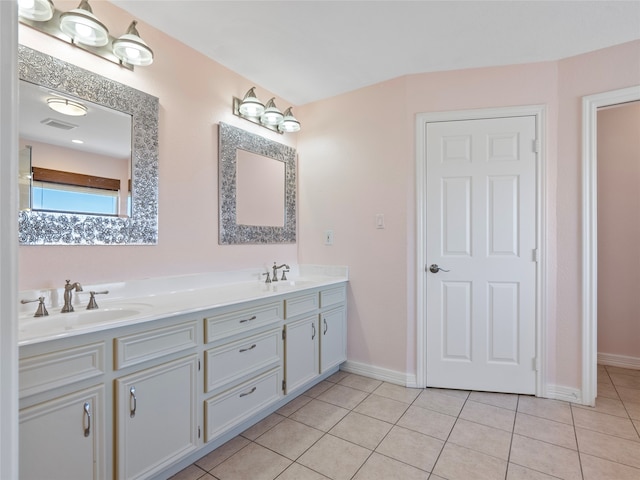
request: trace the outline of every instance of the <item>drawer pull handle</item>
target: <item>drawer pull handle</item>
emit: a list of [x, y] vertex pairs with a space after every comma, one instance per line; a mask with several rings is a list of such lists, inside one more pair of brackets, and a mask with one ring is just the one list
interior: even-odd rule
[[249, 395], [255, 392], [257, 387], [254, 386], [249, 392], [245, 392], [240, 394], [239, 397], [241, 398]]
[[87, 425], [85, 429], [84, 430], [84, 435], [85, 437], [89, 437], [91, 432], [91, 414], [90, 409], [91, 407], [89, 402], [85, 402], [83, 408], [84, 408], [84, 412], [87, 418]]
[[315, 323], [313, 323], [311, 324], [312, 328], [312, 340], [314, 340], [316, 335], [316, 330]]
[[[135, 387], [131, 387], [130, 390], [130, 418], [134, 418], [136, 414], [137, 405], [137, 401], [136, 394], [135, 396], [136, 391]], [[131, 408], [131, 400], [133, 400], [133, 405]]]
[[246, 319], [240, 320], [239, 324], [240, 323], [243, 323], [251, 321], [256, 319], [257, 318], [255, 315], [251, 317]]
[[324, 331], [323, 333], [325, 336], [328, 330], [328, 325], [326, 319], [326, 318], [323, 319], [324, 325]]
[[252, 344], [250, 347], [241, 349], [238, 351], [241, 353], [252, 350], [252, 349], [256, 348], [256, 344]]

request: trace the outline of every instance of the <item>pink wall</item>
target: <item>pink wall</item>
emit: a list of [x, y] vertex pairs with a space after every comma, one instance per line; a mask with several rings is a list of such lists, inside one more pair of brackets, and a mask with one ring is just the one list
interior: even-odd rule
[[640, 191], [638, 187], [640, 183], [640, 101], [598, 111], [598, 150], [597, 154], [598, 170], [598, 352], [640, 358], [640, 260]]
[[[298, 135], [281, 137], [230, 115], [231, 95], [240, 96], [252, 85], [245, 79], [144, 24], [139, 24], [140, 32], [158, 54], [154, 65], [128, 72], [58, 42], [52, 42], [21, 27], [21, 42], [160, 97], [160, 242], [156, 247], [20, 247], [20, 289], [59, 286], [65, 277], [87, 283], [162, 275], [253, 267], [277, 261], [308, 263], [345, 264], [350, 266], [348, 359], [400, 372], [415, 372], [415, 113], [423, 112], [538, 104], [547, 106], [546, 182], [547, 252], [547, 358], [550, 384], [580, 387], [580, 268], [580, 166], [581, 96], [640, 83], [640, 42], [634, 42], [561, 61], [405, 76], [296, 109], [304, 128]], [[224, 121], [297, 147], [299, 151], [299, 245], [220, 247], [217, 242], [217, 122]], [[120, 25], [123, 31], [131, 18], [109, 3], [93, 1], [94, 11], [109, 25]], [[335, 245], [325, 246], [322, 239], [327, 228], [335, 231]], [[386, 229], [376, 229], [374, 219], [379, 212], [385, 215]], [[74, 8], [76, 2], [56, 1], [59, 9]], [[279, 106], [287, 103], [277, 98]]]
[[[229, 270], [271, 265], [273, 261], [295, 263], [297, 259], [297, 245], [239, 246], [218, 246], [218, 146], [217, 124], [222, 121], [289, 145], [296, 147], [296, 135], [279, 135], [233, 116], [231, 110], [232, 95], [240, 97], [254, 84], [244, 78], [147, 25], [139, 22], [138, 29], [142, 36], [153, 48], [156, 56], [152, 66], [137, 68], [132, 72], [20, 25], [19, 35], [21, 43], [156, 96], [160, 99], [159, 151], [159, 243], [154, 246], [21, 246], [19, 250], [19, 289], [62, 287], [67, 277], [87, 284], [155, 276]], [[93, 11], [110, 29], [112, 35], [122, 35], [133, 18], [108, 2], [92, 1]], [[77, 7], [77, 0], [65, 1], [55, 1], [57, 9], [66, 10]], [[257, 92], [261, 98], [267, 99], [272, 95], [258, 85]], [[289, 103], [276, 97], [276, 103], [284, 108]]]
[[[301, 210], [299, 259], [303, 263], [345, 263], [350, 266], [351, 284], [348, 355], [350, 360], [402, 372], [415, 372], [415, 154], [415, 114], [426, 112], [541, 104], [546, 106], [546, 232], [547, 236], [546, 345], [549, 384], [579, 387], [581, 374], [580, 250], [580, 168], [581, 96], [596, 92], [611, 90], [640, 83], [640, 42], [633, 42], [562, 61], [414, 75], [396, 79], [299, 108], [298, 112], [306, 127], [299, 139]], [[322, 231], [329, 228], [335, 230], [335, 246], [327, 247], [322, 244]], [[387, 226], [385, 230], [375, 230], [374, 216], [384, 212]]]

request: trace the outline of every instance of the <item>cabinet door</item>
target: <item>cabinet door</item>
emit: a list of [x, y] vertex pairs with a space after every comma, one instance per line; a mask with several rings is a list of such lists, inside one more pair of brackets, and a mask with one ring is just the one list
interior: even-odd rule
[[107, 477], [105, 468], [104, 391], [102, 385], [57, 398], [20, 410], [19, 430], [20, 440], [19, 455], [20, 480], [74, 480], [103, 479]]
[[340, 364], [346, 360], [346, 312], [344, 306], [336, 309], [324, 312], [320, 316], [320, 323], [321, 335], [320, 346], [321, 350], [320, 355], [320, 374]]
[[197, 372], [197, 355], [187, 357], [138, 372], [116, 380], [117, 404], [117, 479], [136, 479], [149, 477], [197, 448], [196, 378]]
[[286, 393], [292, 392], [299, 386], [316, 377], [319, 373], [319, 355], [318, 349], [320, 333], [317, 324], [318, 315], [313, 315], [297, 321], [285, 324], [286, 337], [285, 342], [285, 365]]

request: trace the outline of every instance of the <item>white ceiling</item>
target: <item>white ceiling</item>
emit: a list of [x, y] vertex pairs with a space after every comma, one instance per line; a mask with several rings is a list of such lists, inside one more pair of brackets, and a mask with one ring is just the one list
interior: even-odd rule
[[[116, 5], [263, 87], [298, 106], [407, 74], [555, 60], [626, 42], [640, 38], [640, 0], [562, 1], [327, 1], [299, 0], [295, 1], [111, 0]], [[157, 56], [163, 55], [161, 50], [154, 50]]]

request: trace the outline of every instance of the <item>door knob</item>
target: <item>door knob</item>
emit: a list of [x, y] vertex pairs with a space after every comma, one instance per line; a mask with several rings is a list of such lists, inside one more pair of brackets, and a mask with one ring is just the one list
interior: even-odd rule
[[436, 264], [432, 264], [431, 266], [430, 264], [429, 271], [432, 273], [438, 273], [439, 271], [448, 272], [451, 270], [446, 270], [441, 268]]

